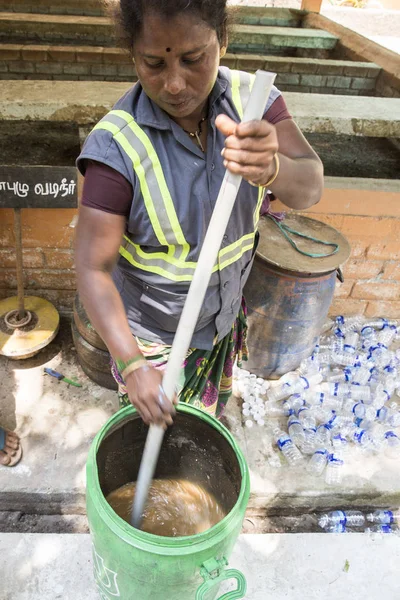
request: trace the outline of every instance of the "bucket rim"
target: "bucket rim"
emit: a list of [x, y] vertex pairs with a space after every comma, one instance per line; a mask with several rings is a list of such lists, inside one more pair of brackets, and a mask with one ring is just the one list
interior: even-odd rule
[[[185, 403], [179, 403], [176, 407], [177, 412], [198, 417], [205, 421], [220, 433], [231, 446], [234, 451], [239, 464], [241, 475], [241, 484], [237, 501], [230, 511], [219, 523], [202, 533], [189, 536], [171, 537], [159, 536], [136, 529], [116, 514], [107, 501], [101, 489], [98, 475], [96, 457], [101, 444], [110, 430], [114, 427], [130, 417], [139, 417], [137, 410], [132, 406], [125, 407], [113, 415], [103, 426], [94, 439], [90, 448], [86, 465], [87, 483], [91, 480], [92, 488], [90, 493], [97, 510], [103, 509], [102, 518], [104, 522], [114, 534], [123, 539], [126, 543], [142, 549], [157, 553], [157, 549], [161, 552], [167, 547], [170, 553], [182, 555], [182, 550], [186, 550], [185, 554], [197, 553], [201, 545], [209, 545], [212, 538], [214, 544], [224, 537], [224, 532], [235, 519], [242, 504], [247, 504], [250, 494], [250, 478], [249, 469], [242, 451], [234, 438], [227, 428], [215, 418], [201, 410]], [[88, 497], [88, 489], [85, 496]]]

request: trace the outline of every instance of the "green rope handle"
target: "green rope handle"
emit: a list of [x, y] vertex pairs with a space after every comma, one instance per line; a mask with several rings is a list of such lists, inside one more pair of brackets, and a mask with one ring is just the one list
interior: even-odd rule
[[[265, 215], [269, 218], [275, 223], [285, 237], [296, 251], [302, 254], [311, 258], [325, 258], [333, 255], [337, 253], [339, 249], [339, 244], [327, 242], [311, 236], [301, 233], [278, 221], [271, 215]], [[316, 243], [328, 246], [334, 247], [333, 251], [329, 253], [312, 253], [301, 250], [293, 239], [289, 236], [287, 232], [296, 236], [307, 239]]]

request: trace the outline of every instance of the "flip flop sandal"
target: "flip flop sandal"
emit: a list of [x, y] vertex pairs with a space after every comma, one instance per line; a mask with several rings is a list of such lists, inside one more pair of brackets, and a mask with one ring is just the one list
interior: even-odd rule
[[[0, 463], [0, 468], [1, 466], [8, 467], [13, 467], [18, 464], [22, 457], [22, 446], [20, 442], [19, 448], [17, 451], [15, 455], [10, 457], [11, 458], [10, 462], [6, 465], [4, 465]], [[4, 450], [5, 446], [6, 434], [9, 432], [1, 427], [0, 428], [0, 451]]]

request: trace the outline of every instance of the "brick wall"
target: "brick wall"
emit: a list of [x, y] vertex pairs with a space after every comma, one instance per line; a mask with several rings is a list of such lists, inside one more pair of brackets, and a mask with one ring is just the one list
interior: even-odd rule
[[[345, 315], [364, 314], [369, 317], [387, 316], [393, 318], [400, 318], [400, 189], [399, 182], [384, 182], [377, 180], [355, 180], [346, 188], [346, 180], [339, 178], [327, 178], [323, 198], [318, 205], [307, 210], [303, 214], [324, 222], [342, 232], [351, 244], [351, 257], [343, 269], [345, 279], [344, 283], [337, 282], [334, 299], [329, 314], [336, 315], [341, 314]], [[284, 209], [283, 205], [277, 203], [273, 208]]]
[[[385, 316], [400, 319], [400, 190], [398, 182], [383, 182], [376, 180], [349, 180], [337, 178], [327, 178], [323, 198], [319, 204], [303, 213], [309, 216], [325, 222], [341, 231], [348, 239], [352, 248], [351, 258], [343, 269], [345, 280], [344, 284], [337, 283], [335, 298], [330, 311], [332, 315], [343, 314], [364, 314], [368, 316]], [[74, 229], [70, 226], [76, 211], [63, 209], [57, 210], [38, 210], [22, 210], [22, 228], [24, 255], [26, 293], [37, 294], [50, 300], [61, 310], [71, 310], [75, 289], [75, 279], [73, 265], [73, 241]], [[0, 298], [15, 294], [16, 286], [13, 243], [12, 210], [0, 209]], [[274, 204], [274, 209], [285, 209], [279, 202]]]
[[[129, 54], [118, 48], [66, 46], [52, 46], [0, 45], [0, 79], [31, 79], [74, 80], [133, 81], [137, 79], [136, 72]], [[377, 79], [381, 71], [380, 67], [372, 63], [335, 60], [237, 54], [229, 54], [223, 59], [222, 64], [230, 67], [252, 72], [261, 69], [269, 70], [277, 73], [276, 85], [283, 91], [289, 91], [347, 95], [374, 95]], [[384, 95], [385, 88], [381, 86], [379, 95]]]
[[108, 81], [133, 81], [137, 79], [135, 69], [129, 54], [121, 49], [98, 47], [24, 45], [11, 44], [0, 45], [0, 79], [63, 80]]
[[[73, 265], [73, 218], [77, 211], [69, 209], [24, 209], [22, 213], [22, 234], [24, 273], [24, 283], [26, 295], [39, 295], [51, 301], [62, 311], [71, 310], [76, 287], [75, 277]], [[0, 209], [0, 299], [15, 294], [17, 285], [16, 279], [13, 222], [13, 211], [9, 209]]]

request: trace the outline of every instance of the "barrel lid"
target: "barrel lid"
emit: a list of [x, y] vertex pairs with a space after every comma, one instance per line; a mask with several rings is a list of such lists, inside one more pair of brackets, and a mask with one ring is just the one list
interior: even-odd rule
[[[261, 217], [259, 224], [260, 239], [257, 251], [257, 255], [261, 258], [276, 266], [286, 270], [314, 274], [324, 273], [336, 270], [348, 260], [351, 250], [349, 243], [341, 233], [332, 227], [322, 222], [294, 213], [288, 213], [282, 223], [294, 230], [326, 242], [338, 244], [339, 248], [335, 254], [322, 258], [312, 258], [304, 255], [297, 251], [290, 243], [273, 220], [266, 216]], [[301, 250], [311, 253], [329, 253], [333, 248], [290, 234]]]

